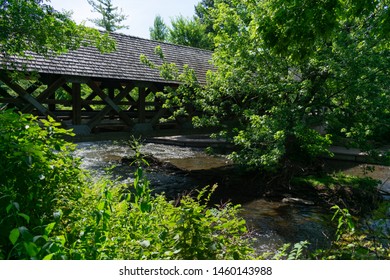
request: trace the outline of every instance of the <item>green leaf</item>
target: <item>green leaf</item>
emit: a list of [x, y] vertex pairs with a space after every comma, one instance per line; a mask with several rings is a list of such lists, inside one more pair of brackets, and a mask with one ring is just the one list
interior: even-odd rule
[[54, 255], [53, 253], [51, 254], [50, 254], [44, 257], [43, 260], [52, 260], [52, 259]]
[[12, 204], [15, 208], [16, 210], [20, 211], [19, 203], [15, 202], [12, 203]]
[[28, 224], [30, 221], [30, 217], [27, 215], [22, 213], [18, 213], [18, 215], [26, 220]]
[[32, 242], [25, 242], [23, 243], [25, 248], [27, 252], [30, 257], [35, 257], [39, 253], [39, 249], [36, 244], [35, 244]]
[[54, 222], [49, 224], [45, 227], [45, 235], [48, 236], [49, 236], [53, 229], [56, 223]]
[[15, 244], [17, 241], [20, 235], [19, 229], [16, 228], [14, 229], [10, 232], [9, 239], [11, 241], [12, 245], [16, 245]]

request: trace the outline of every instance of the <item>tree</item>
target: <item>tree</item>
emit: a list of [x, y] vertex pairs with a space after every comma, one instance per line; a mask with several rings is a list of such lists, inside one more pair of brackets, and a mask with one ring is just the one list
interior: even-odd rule
[[27, 51], [31, 51], [42, 54], [46, 54], [49, 52], [61, 53], [69, 50], [76, 49], [83, 45], [95, 45], [101, 50], [106, 50], [114, 48], [114, 41], [108, 39], [108, 35], [102, 34], [96, 30], [74, 23], [70, 18], [69, 14], [59, 12], [53, 9], [50, 5], [46, 4], [41, 0], [0, 0], [0, 53], [4, 55], [10, 55], [14, 54], [23, 55]]
[[192, 19], [179, 16], [171, 20], [172, 27], [167, 27], [160, 16], [156, 16], [154, 23], [154, 26], [150, 28], [150, 37], [151, 39], [185, 46], [189, 46], [204, 49], [213, 49], [213, 44], [212, 39], [206, 31], [206, 25], [202, 24], [197, 17], [192, 18]]
[[195, 90], [189, 105], [195, 105], [204, 114], [193, 119], [195, 126], [212, 125], [221, 128], [220, 135], [234, 143], [238, 149], [231, 156], [236, 161], [252, 168], [274, 170], [282, 167], [307, 165], [318, 156], [329, 153], [328, 148], [331, 143], [342, 139], [344, 144], [369, 150], [379, 135], [390, 136], [390, 90], [388, 81], [390, 65], [389, 38], [389, 2], [381, 0], [363, 1], [322, 0], [313, 5], [312, 1], [278, 0], [215, 0], [213, 6], [207, 9], [215, 34], [214, 42], [216, 47], [213, 57], [216, 71], [208, 75], [208, 84], [204, 90]]
[[169, 31], [169, 41], [172, 43], [185, 46], [190, 46], [203, 49], [210, 49], [212, 43], [208, 36], [206, 32], [205, 26], [196, 18], [189, 19], [182, 16], [179, 16], [171, 21], [172, 27]]
[[165, 23], [160, 15], [157, 15], [154, 21], [154, 26], [149, 29], [150, 31], [150, 39], [154, 40], [159, 41], [165, 42], [167, 39], [169, 30]]
[[212, 115], [218, 124], [221, 120], [237, 120], [236, 126], [224, 132], [240, 149], [232, 157], [240, 162], [257, 168], [278, 167], [292, 161], [307, 160], [327, 152], [328, 147], [337, 136], [342, 136], [360, 148], [368, 149], [369, 140], [381, 129], [390, 125], [388, 105], [390, 101], [388, 79], [390, 62], [388, 33], [389, 13], [387, 1], [345, 1], [331, 0], [317, 1], [315, 6], [309, 1], [282, 1], [278, 0], [256, 1], [232, 1], [228, 4], [220, 0], [211, 12], [216, 33], [215, 41], [216, 45], [215, 62], [218, 70], [213, 74], [202, 100], [208, 123]]
[[171, 21], [172, 29], [171, 27], [169, 31], [168, 41], [172, 43], [186, 46], [190, 46], [205, 49], [212, 49], [212, 41], [209, 37], [206, 31], [206, 26], [204, 25], [195, 17], [191, 19], [179, 16]]
[[102, 28], [106, 31], [110, 32], [129, 27], [125, 25], [121, 25], [122, 22], [127, 19], [128, 16], [123, 14], [122, 10], [118, 11], [118, 7], [114, 7], [111, 0], [88, 0], [88, 2], [92, 7], [92, 12], [97, 12], [102, 16], [99, 18], [89, 20], [97, 26]]

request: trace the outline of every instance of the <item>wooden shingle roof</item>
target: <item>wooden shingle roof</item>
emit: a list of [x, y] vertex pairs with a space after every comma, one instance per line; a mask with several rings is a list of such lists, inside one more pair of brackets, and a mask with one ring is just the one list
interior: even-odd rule
[[[161, 65], [162, 61], [160, 57], [154, 53], [156, 46], [160, 46], [167, 61], [175, 63], [180, 69], [186, 64], [196, 71], [199, 82], [205, 84], [206, 72], [212, 68], [210, 63], [212, 52], [205, 50], [159, 42], [111, 32], [110, 36], [116, 40], [116, 51], [109, 53], [100, 53], [95, 47], [81, 47], [80, 49], [56, 56], [52, 57], [46, 57], [31, 53], [32, 59], [17, 57], [10, 58], [11, 63], [8, 62], [8, 69], [21, 70], [22, 64], [25, 71], [35, 71], [42, 74], [57, 74], [70, 76], [113, 79], [131, 81], [150, 82], [169, 83], [165, 79], [161, 77], [159, 71], [151, 68], [140, 62], [140, 55], [143, 54], [147, 56], [149, 60], [158, 65]], [[4, 64], [4, 58], [0, 56], [1, 64]]]

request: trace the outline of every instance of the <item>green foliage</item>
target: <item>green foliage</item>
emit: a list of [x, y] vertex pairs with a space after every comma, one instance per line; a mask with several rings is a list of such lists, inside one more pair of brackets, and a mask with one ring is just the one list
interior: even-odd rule
[[[319, 250], [313, 254], [313, 258], [322, 259], [348, 259], [346, 260], [390, 259], [389, 238], [389, 234], [383, 228], [369, 229], [361, 225], [357, 226], [355, 221], [358, 220], [352, 216], [347, 209], [343, 209], [336, 205], [332, 208], [335, 212], [332, 220], [337, 220], [336, 242], [335, 240], [329, 249]], [[386, 205], [386, 213], [388, 210], [388, 202]]]
[[108, 32], [113, 32], [120, 29], [127, 28], [129, 27], [121, 24], [124, 20], [126, 20], [128, 16], [123, 14], [122, 10], [118, 11], [118, 7], [114, 7], [111, 0], [88, 0], [88, 2], [92, 7], [92, 12], [96, 12], [100, 14], [101, 18], [92, 19], [90, 20], [92, 23]]
[[[2, 159], [0, 163], [0, 214], [2, 218], [0, 222], [1, 229], [0, 238], [1, 250], [8, 252], [8, 258], [23, 258], [26, 253], [31, 257], [37, 257], [35, 243], [53, 221], [53, 213], [61, 209], [65, 213], [70, 212], [68, 201], [75, 200], [79, 197], [79, 186], [82, 185], [83, 173], [78, 167], [80, 162], [71, 155], [75, 145], [63, 141], [63, 135], [73, 135], [68, 131], [63, 129], [51, 119], [38, 122], [36, 117], [18, 114], [11, 111], [1, 111], [0, 116], [0, 153]], [[6, 242], [10, 238], [11, 244]], [[12, 245], [16, 247], [11, 251]]]
[[32, 51], [40, 54], [57, 53], [62, 53], [67, 51], [76, 49], [84, 45], [93, 45], [97, 47], [102, 51], [108, 51], [114, 49], [115, 45], [114, 41], [109, 38], [107, 34], [102, 34], [96, 30], [75, 23], [70, 19], [70, 15], [65, 13], [61, 13], [53, 9], [50, 5], [46, 4], [41, 0], [28, 0], [24, 1], [16, 0], [2, 0], [0, 3], [0, 53], [8, 55], [18, 54], [23, 55], [28, 51]]
[[281, 248], [279, 250], [272, 258], [272, 259], [277, 260], [285, 259], [290, 260], [296, 260], [308, 258], [307, 253], [307, 248], [310, 243], [307, 241], [302, 241], [297, 243], [292, 246], [290, 243], [286, 244]]
[[247, 259], [253, 257], [253, 250], [247, 237], [247, 228], [244, 220], [238, 217], [239, 207], [228, 204], [213, 208], [206, 206], [215, 187], [201, 191], [197, 197], [183, 196], [177, 201], [168, 201], [163, 195], [153, 196], [141, 164], [145, 163], [139, 150], [140, 143], [136, 140], [131, 143], [136, 152], [134, 180], [130, 187], [104, 179], [94, 180], [79, 167], [79, 160], [72, 156], [74, 145], [64, 141], [60, 136], [71, 134], [52, 120], [38, 120], [31, 116], [21, 115], [8, 111], [0, 112], [0, 150], [1, 154], [0, 189], [0, 259], [199, 259]]
[[206, 28], [197, 18], [187, 19], [180, 15], [171, 21], [172, 28], [169, 29], [168, 41], [175, 44], [195, 47], [203, 49], [212, 49], [213, 47], [212, 41], [206, 32]]
[[206, 117], [197, 119], [198, 124], [209, 124], [210, 115], [221, 123], [234, 119], [238, 122], [233, 130], [229, 127], [225, 135], [240, 148], [234, 157], [241, 162], [258, 167], [276, 167], [283, 163], [285, 159], [313, 157], [327, 153], [327, 149], [335, 135], [345, 136], [364, 149], [368, 149], [369, 137], [378, 134], [378, 130], [389, 130], [388, 115], [389, 93], [386, 81], [389, 67], [388, 44], [378, 24], [388, 18], [388, 9], [383, 1], [375, 1], [368, 5], [363, 5], [364, 0], [359, 2], [362, 6], [351, 11], [348, 1], [320, 1], [314, 5], [309, 1], [214, 1], [214, 8], [209, 8], [208, 12], [214, 24], [216, 49], [213, 57], [218, 70], [210, 75], [208, 87], [195, 99], [203, 99], [201, 108]]
[[160, 16], [156, 16], [154, 22], [154, 26], [150, 28], [150, 38], [154, 40], [176, 44], [185, 46], [189, 46], [204, 49], [213, 49], [213, 44], [212, 39], [206, 30], [206, 26], [196, 17], [190, 18], [186, 18], [182, 16], [179, 16], [171, 20], [171, 27], [169, 27], [165, 24]]
[[95, 186], [86, 190], [81, 198], [77, 201], [72, 202], [74, 209], [70, 216], [69, 231], [67, 237], [70, 243], [69, 258], [74, 259], [201, 259], [246, 259], [252, 256], [253, 250], [249, 244], [249, 240], [242, 238], [246, 233], [245, 221], [237, 217], [238, 208], [228, 205], [219, 209], [208, 208], [199, 202], [203, 197], [206, 191], [201, 192], [197, 199], [185, 195], [179, 202], [169, 201], [162, 195], [153, 197], [148, 187], [149, 183], [143, 176], [142, 168], [138, 167], [136, 171], [132, 188], [124, 192], [117, 186], [113, 186], [112, 182], [102, 180]]
[[182, 93], [174, 93], [168, 98], [178, 106], [185, 105], [180, 109], [185, 115], [185, 106], [194, 106], [201, 114], [193, 117], [194, 126], [214, 126], [220, 128], [220, 134], [239, 148], [232, 156], [237, 162], [259, 169], [274, 169], [286, 167], [292, 162], [309, 163], [318, 156], [330, 155], [328, 148], [335, 140], [368, 151], [374, 147], [376, 141], [387, 138], [390, 131], [388, 103], [390, 97], [388, 84], [389, 52], [388, 27], [383, 24], [389, 21], [388, 1], [341, 1], [335, 0], [313, 1], [281, 1], [277, 0], [257, 1], [217, 0], [201, 2], [197, 8], [201, 23], [210, 27], [211, 22], [215, 48], [213, 58], [216, 71], [208, 73], [208, 85], [204, 88], [187, 89]]
[[168, 33], [168, 28], [160, 15], [157, 15], [155, 18], [153, 27], [150, 27], [150, 39], [163, 42], [167, 41]]

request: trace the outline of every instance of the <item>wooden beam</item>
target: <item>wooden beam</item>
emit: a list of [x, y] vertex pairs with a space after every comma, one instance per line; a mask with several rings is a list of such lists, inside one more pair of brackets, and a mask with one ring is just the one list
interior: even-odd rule
[[91, 129], [95, 126], [112, 110], [116, 111], [120, 117], [127, 125], [132, 126], [134, 122], [130, 118], [116, 103], [119, 102], [135, 87], [132, 83], [128, 84], [113, 100], [106, 95], [95, 82], [91, 81], [88, 84], [88, 86], [102, 98], [108, 105], [99, 112], [94, 118], [90, 120], [87, 124]]
[[22, 99], [18, 97], [14, 97], [7, 92], [7, 91], [0, 87], [0, 95], [4, 97], [2, 98], [0, 98], [0, 103], [6, 103], [5, 108], [12, 108], [16, 107], [20, 110], [21, 109], [23, 105], [20, 103], [24, 103]]
[[139, 114], [138, 118], [138, 122], [141, 123], [145, 123], [145, 110], [146, 94], [147, 96], [145, 88], [139, 88], [138, 109]]
[[17, 83], [13, 83], [11, 79], [8, 77], [4, 75], [1, 76], [3, 82], [11, 89], [15, 92], [23, 99], [36, 109], [43, 115], [48, 116], [50, 116], [57, 121], [58, 121], [55, 115], [46, 108], [38, 101], [19, 85]]
[[[87, 100], [91, 100], [98, 95], [95, 94], [97, 93], [92, 92], [88, 97], [81, 101], [82, 107], [83, 108], [86, 110], [93, 111], [92, 107], [91, 107], [87, 104], [95, 104], [93, 103], [88, 103], [84, 101]], [[66, 92], [72, 96], [72, 88], [70, 88], [67, 84], [63, 84], [62, 87]], [[103, 103], [98, 103], [101, 104]], [[96, 104], [98, 104], [97, 102]]]
[[[55, 91], [59, 88], [66, 82], [64, 78], [62, 77], [61, 77], [57, 79], [47, 87], [47, 89], [42, 92], [36, 99], [39, 103], [40, 102], [44, 103], [44, 100], [51, 96], [51, 95], [55, 93]], [[28, 104], [21, 110], [24, 112], [31, 112], [32, 108], [33, 109], [32, 104]], [[30, 92], [31, 95], [34, 92]]]
[[80, 125], [81, 123], [81, 99], [81, 87], [80, 83], [74, 82], [72, 85], [72, 124], [75, 125]]
[[[108, 88], [108, 95], [110, 99], [114, 99], [115, 97], [115, 87], [111, 85]], [[109, 113], [110, 115], [110, 119], [114, 119], [115, 117], [115, 115], [111, 109], [111, 112]], [[118, 103], [117, 105], [119, 105]]]

